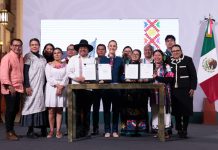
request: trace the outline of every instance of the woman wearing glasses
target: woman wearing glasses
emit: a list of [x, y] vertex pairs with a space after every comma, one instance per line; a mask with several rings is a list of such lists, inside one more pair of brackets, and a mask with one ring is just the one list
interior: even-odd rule
[[176, 125], [176, 129], [180, 138], [187, 138], [187, 130], [188, 126], [189, 118], [193, 113], [193, 100], [194, 90], [196, 89], [197, 83], [197, 76], [195, 67], [191, 57], [183, 55], [182, 51], [181, 46], [176, 44], [172, 48], [171, 66], [173, 67], [172, 70], [175, 74], [175, 78], [172, 89], [172, 113], [175, 117]]
[[[146, 94], [144, 90], [126, 90], [125, 96], [125, 100], [122, 105], [122, 109], [121, 113], [123, 117], [123, 121], [121, 125], [121, 133], [122, 135], [131, 136], [139, 136], [146, 133], [149, 130], [148, 125], [148, 110], [147, 103]], [[138, 49], [134, 49], [132, 52], [130, 62], [126, 65], [131, 65], [131, 64], [135, 65], [139, 67], [139, 66], [141, 62], [140, 60], [141, 56], [141, 51]], [[137, 79], [125, 79], [125, 82], [133, 82], [131, 83], [139, 82], [139, 80]]]

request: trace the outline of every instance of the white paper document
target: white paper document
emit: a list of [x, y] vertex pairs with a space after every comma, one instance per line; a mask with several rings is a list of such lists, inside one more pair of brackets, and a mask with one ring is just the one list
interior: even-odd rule
[[139, 67], [138, 69], [138, 64], [126, 64], [125, 67], [125, 79], [138, 79], [138, 71]]
[[140, 64], [140, 79], [153, 78], [153, 64]]
[[87, 80], [96, 80], [96, 67], [94, 63], [90, 63], [86, 64], [82, 64], [85, 65], [83, 67], [82, 74], [86, 81]]
[[99, 80], [112, 80], [112, 78], [111, 65], [109, 64], [98, 64], [98, 76]]

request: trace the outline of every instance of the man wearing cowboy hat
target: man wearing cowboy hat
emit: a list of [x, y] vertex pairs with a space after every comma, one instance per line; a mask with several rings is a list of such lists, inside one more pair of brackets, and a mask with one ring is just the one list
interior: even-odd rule
[[[93, 46], [88, 44], [88, 41], [83, 39], [82, 39], [78, 45], [77, 43], [74, 47], [75, 50], [78, 51], [78, 55], [71, 57], [68, 64], [67, 70], [69, 78], [73, 79], [72, 80], [72, 84], [77, 84], [84, 83], [86, 79], [85, 78], [82, 74], [82, 70], [84, 66], [84, 65], [93, 63], [94, 65], [95, 59], [93, 58], [88, 56], [88, 53], [93, 50]], [[93, 92], [89, 90], [77, 90], [75, 91], [76, 97], [76, 116], [77, 122], [76, 120], [77, 125], [75, 125], [79, 128], [77, 131], [77, 137], [83, 137], [88, 135], [89, 134], [90, 124], [90, 116], [91, 104], [93, 97]]]

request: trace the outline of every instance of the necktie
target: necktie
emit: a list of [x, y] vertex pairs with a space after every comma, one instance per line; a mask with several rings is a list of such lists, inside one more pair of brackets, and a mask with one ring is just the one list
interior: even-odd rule
[[79, 59], [79, 76], [82, 76], [82, 60], [80, 56]]
[[98, 67], [98, 66], [100, 62], [100, 57], [98, 57], [94, 60], [96, 60], [96, 77], [97, 83], [99, 80]]

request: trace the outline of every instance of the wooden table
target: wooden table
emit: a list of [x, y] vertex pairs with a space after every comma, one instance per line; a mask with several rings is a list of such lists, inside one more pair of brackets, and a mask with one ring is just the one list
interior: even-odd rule
[[160, 141], [165, 141], [165, 137], [164, 130], [165, 132], [164, 119], [164, 84], [160, 83], [156, 84], [150, 83], [128, 83], [108, 84], [101, 84], [94, 83], [90, 84], [72, 84], [68, 85], [68, 130], [68, 141], [71, 142], [74, 140], [72, 139], [76, 139], [76, 99], [74, 90], [83, 89], [158, 89], [159, 91], [159, 96], [160, 100], [159, 101], [158, 126], [158, 137]]

